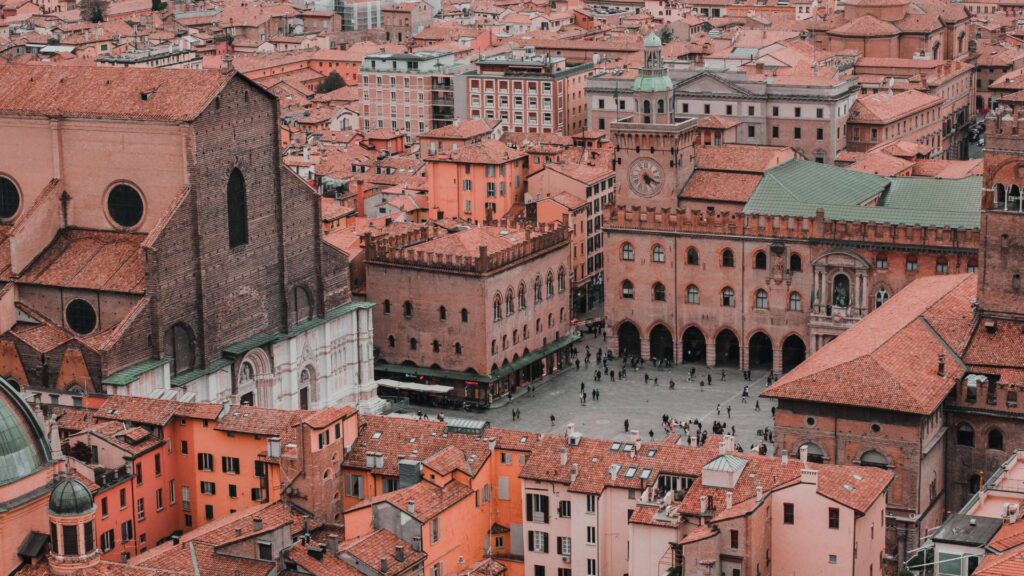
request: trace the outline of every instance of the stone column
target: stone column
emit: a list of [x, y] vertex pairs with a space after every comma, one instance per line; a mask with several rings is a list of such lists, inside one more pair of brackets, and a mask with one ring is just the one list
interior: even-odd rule
[[782, 373], [783, 363], [783, 358], [781, 345], [773, 348], [772, 355], [772, 371], [778, 374]]
[[715, 366], [716, 360], [716, 348], [713, 341], [710, 345], [706, 344], [705, 351], [706, 360], [706, 364], [709, 368]]
[[641, 337], [640, 342], [641, 347], [640, 352], [640, 357], [646, 360], [650, 358], [650, 339]]

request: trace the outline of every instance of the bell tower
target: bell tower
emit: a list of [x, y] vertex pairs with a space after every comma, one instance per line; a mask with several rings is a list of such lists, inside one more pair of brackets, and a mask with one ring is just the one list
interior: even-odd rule
[[987, 117], [981, 220], [981, 235], [978, 300], [980, 311], [984, 314], [1024, 316], [1024, 288], [1021, 283], [1024, 272], [1024, 103], [1002, 101]]
[[610, 129], [616, 152], [615, 167], [619, 193], [617, 197], [618, 203], [630, 206], [677, 209], [679, 192], [693, 170], [693, 149], [696, 119], [676, 122], [674, 114], [674, 86], [662, 59], [662, 42], [658, 35], [652, 32], [644, 40], [644, 65], [638, 72], [632, 87], [634, 106], [633, 115], [611, 123]]

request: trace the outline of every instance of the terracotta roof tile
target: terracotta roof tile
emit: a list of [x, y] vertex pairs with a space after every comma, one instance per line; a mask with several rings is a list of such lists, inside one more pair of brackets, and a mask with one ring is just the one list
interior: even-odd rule
[[58, 236], [19, 278], [20, 283], [134, 293], [142, 294], [145, 289], [144, 255], [140, 246], [147, 236], [143, 234], [74, 229], [65, 229]]
[[202, 71], [162, 68], [70, 67], [41, 65], [1, 65], [0, 70], [0, 114], [55, 117], [83, 117], [165, 121], [169, 122], [190, 121], [199, 115], [222, 89], [232, 76], [215, 71]]
[[115, 396], [109, 397], [96, 411], [96, 418], [109, 420], [128, 421], [136, 423], [162, 426], [175, 417], [180, 417], [215, 420], [222, 409], [220, 404], [189, 403], [132, 396]]
[[[404, 511], [421, 523], [425, 523], [459, 502], [474, 495], [474, 491], [466, 485], [456, 481], [450, 482], [442, 488], [428, 481], [421, 481], [416, 484], [403, 489], [390, 492], [373, 499], [372, 503], [387, 502], [399, 509]], [[409, 511], [409, 502], [413, 502], [413, 512]]]

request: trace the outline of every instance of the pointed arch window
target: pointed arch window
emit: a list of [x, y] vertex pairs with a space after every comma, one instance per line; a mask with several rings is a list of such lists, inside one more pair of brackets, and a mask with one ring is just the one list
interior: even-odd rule
[[230, 174], [227, 189], [227, 202], [229, 245], [232, 248], [248, 244], [247, 193], [244, 177], [236, 167]]

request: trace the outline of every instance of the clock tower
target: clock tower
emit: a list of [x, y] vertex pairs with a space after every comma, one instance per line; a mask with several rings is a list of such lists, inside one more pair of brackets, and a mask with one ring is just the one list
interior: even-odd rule
[[679, 192], [693, 171], [693, 149], [696, 119], [676, 120], [674, 114], [674, 85], [663, 63], [661, 52], [662, 43], [658, 35], [652, 32], [644, 40], [644, 65], [639, 71], [632, 88], [634, 110], [632, 115], [611, 123], [610, 129], [616, 152], [616, 180], [618, 187], [617, 203], [625, 205], [658, 208], [678, 208]]

